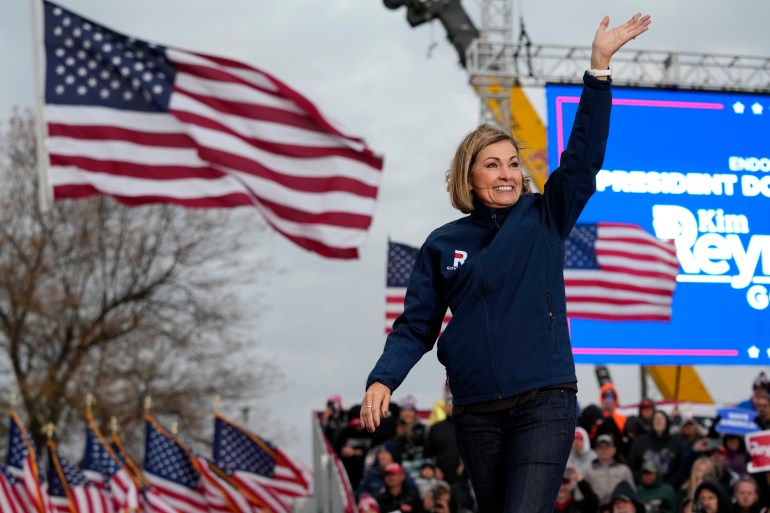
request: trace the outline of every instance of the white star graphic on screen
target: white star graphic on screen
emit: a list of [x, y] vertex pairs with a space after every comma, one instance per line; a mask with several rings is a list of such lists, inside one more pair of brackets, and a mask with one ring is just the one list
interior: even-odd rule
[[743, 114], [745, 110], [745, 105], [739, 101], [737, 101], [732, 106], [735, 113], [739, 114]]
[[754, 345], [747, 349], [748, 354], [751, 359], [756, 359], [758, 358], [760, 353], [760, 349]]
[[751, 106], [751, 108], [753, 113], [757, 115], [761, 115], [763, 112], [763, 107], [760, 103], [756, 102]]
[[766, 351], [769, 358], [770, 358], [770, 349], [769, 347]]

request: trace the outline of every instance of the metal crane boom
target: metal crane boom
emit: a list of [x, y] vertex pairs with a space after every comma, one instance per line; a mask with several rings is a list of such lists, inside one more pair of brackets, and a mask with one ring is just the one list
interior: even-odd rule
[[[518, 43], [513, 40], [513, 15], [512, 0], [481, 0], [481, 28], [476, 27], [459, 0], [383, 0], [386, 7], [396, 9], [402, 6], [407, 8], [407, 20], [413, 27], [438, 18], [446, 30], [449, 40], [457, 52], [461, 64], [468, 72], [473, 85], [479, 84], [488, 79], [528, 86], [542, 85], [548, 82], [565, 83], [579, 82], [583, 71], [590, 60], [591, 47], [579, 46], [532, 44], [522, 29]], [[648, 87], [747, 92], [770, 92], [770, 57], [688, 52], [671, 52], [651, 50], [622, 50], [613, 59], [613, 81], [619, 85]]]
[[[770, 92], [770, 57], [746, 56], [641, 50], [619, 52], [613, 59], [613, 82], [617, 85], [645, 87], [744, 92]], [[479, 83], [489, 78], [506, 79], [525, 86], [542, 85], [549, 82], [566, 83], [578, 82], [590, 58], [591, 47], [547, 45], [523, 45], [512, 42], [486, 42], [482, 36], [471, 43], [466, 54], [466, 68], [473, 83]]]

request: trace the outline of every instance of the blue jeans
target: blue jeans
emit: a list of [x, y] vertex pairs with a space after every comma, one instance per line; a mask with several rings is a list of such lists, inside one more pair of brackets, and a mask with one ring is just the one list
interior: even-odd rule
[[481, 513], [552, 513], [574, 437], [576, 418], [576, 393], [571, 390], [554, 389], [540, 392], [531, 400], [503, 411], [491, 413], [464, 413], [454, 417], [458, 449], [471, 481]]

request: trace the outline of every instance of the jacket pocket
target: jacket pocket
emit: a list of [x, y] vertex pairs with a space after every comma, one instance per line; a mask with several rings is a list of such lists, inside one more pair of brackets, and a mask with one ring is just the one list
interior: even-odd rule
[[552, 350], [555, 354], [557, 351], [557, 346], [556, 327], [555, 316], [552, 308], [551, 293], [547, 289], [545, 293], [546, 297], [547, 327], [552, 346]]

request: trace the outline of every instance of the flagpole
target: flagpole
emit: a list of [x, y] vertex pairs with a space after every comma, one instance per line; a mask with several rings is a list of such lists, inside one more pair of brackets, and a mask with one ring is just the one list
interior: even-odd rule
[[43, 113], [45, 102], [45, 61], [44, 48], [42, 0], [30, 0], [32, 29], [35, 76], [35, 97], [37, 166], [38, 174], [38, 199], [41, 212], [45, 212], [49, 210], [52, 199], [52, 192], [49, 177], [48, 155], [45, 147], [48, 135]]

